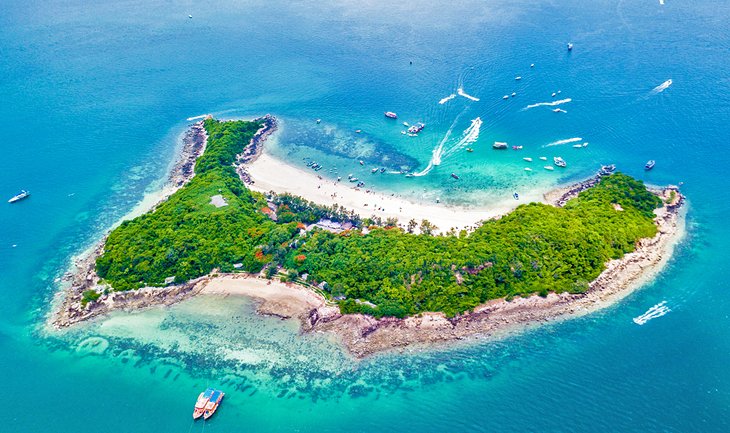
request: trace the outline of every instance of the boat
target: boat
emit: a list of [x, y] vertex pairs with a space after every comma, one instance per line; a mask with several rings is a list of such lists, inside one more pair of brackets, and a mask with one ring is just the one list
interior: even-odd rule
[[225, 394], [219, 390], [214, 390], [210, 397], [210, 398], [205, 407], [205, 412], [204, 410], [203, 416], [205, 420], [209, 419], [217, 410]]
[[507, 143], [505, 142], [499, 142], [495, 141], [493, 145], [493, 148], [496, 149], [507, 149], [508, 147]]
[[612, 174], [615, 171], [616, 167], [614, 164], [612, 164], [608, 165], [602, 166], [600, 172], [599, 170], [599, 175], [604, 176]]
[[378, 172], [379, 169], [377, 168], [373, 168], [372, 170], [371, 168], [371, 173], [373, 173], [373, 174], [377, 172]]
[[528, 162], [532, 162], [534, 160], [530, 157], [525, 157], [522, 159]]
[[584, 142], [582, 145], [582, 147], [587, 147], [589, 143], [588, 142]]
[[509, 95], [504, 95], [503, 98], [504, 100], [508, 100], [509, 99]]
[[473, 148], [466, 148], [466, 151], [469, 152], [473, 152]]
[[403, 122], [403, 124], [402, 122], [403, 126], [408, 127], [410, 126], [408, 122]]
[[417, 134], [423, 130], [425, 126], [425, 124], [420, 122], [413, 125], [408, 128], [407, 132], [411, 134]]
[[388, 111], [384, 113], [385, 117], [387, 117], [393, 119], [397, 119], [397, 115], [396, 113], [391, 111]]
[[358, 182], [356, 185], [357, 188], [360, 188], [365, 186], [365, 183], [363, 182]]
[[519, 150], [523, 149], [523, 146], [521, 145], [515, 145], [517, 146], [512, 146], [512, 149], [515, 150]]
[[572, 43], [568, 43], [567, 46], [568, 51], [572, 51], [573, 47], [573, 44]]
[[510, 95], [513, 97], [516, 97], [517, 96], [516, 92], [514, 92]]
[[359, 179], [355, 177], [353, 177], [349, 178], [349, 181], [352, 182], [358, 182], [359, 180]]
[[207, 388], [206, 390], [200, 393], [194, 407], [193, 419], [197, 419], [203, 416], [204, 411], [206, 406], [209, 401], [211, 396], [215, 390], [212, 388]]
[[585, 147], [584, 145], [579, 143], [580, 144], [576, 144], [571, 147], [575, 148], [581, 148]]
[[544, 166], [544, 169], [551, 171], [555, 170], [554, 169], [554, 167], [550, 166]]
[[194, 17], [190, 14], [188, 15], [189, 19], [192, 19]]
[[363, 160], [359, 160], [359, 163], [361, 166], [364, 165], [364, 161]]
[[535, 64], [533, 63], [529, 65], [531, 66], [529, 67], [534, 68]]
[[460, 179], [460, 177], [454, 173], [450, 173], [452, 174], [450, 176], [455, 179], [458, 180]]
[[20, 190], [22, 191], [8, 200], [8, 203], [13, 203], [21, 200], [27, 198], [30, 194], [29, 192], [25, 190]]
[[556, 109], [551, 110], [556, 113], [560, 113], [564, 111], [563, 110], [559, 108], [554, 108]]
[[530, 172], [532, 171], [532, 169], [528, 167], [525, 167], [524, 170]]
[[415, 133], [408, 133], [407, 135], [410, 137], [415, 137], [418, 135]]
[[540, 160], [546, 161], [547, 159], [547, 157], [543, 156], [539, 157]]
[[553, 160], [554, 160], [554, 164], [559, 167], [566, 167], [567, 165], [567, 163], [560, 157], [554, 157]]
[[655, 160], [649, 160], [645, 165], [645, 170], [651, 170], [655, 165]]
[[401, 131], [401, 134], [405, 135], [406, 133], [406, 131]]
[[321, 123], [321, 119], [316, 119], [316, 123], [319, 124]]
[[521, 80], [523, 78], [520, 76], [516, 76], [515, 79], [517, 81]]
[[381, 167], [380, 170], [381, 173], [385, 173], [386, 169], [385, 167]]
[[363, 131], [359, 129], [358, 129], [354, 131], [357, 133], [361, 133]]
[[519, 200], [519, 196], [517, 192], [516, 191], [513, 195], [513, 196], [515, 200]]
[[553, 97], [557, 96], [556, 95], [556, 93], [554, 92], [550, 95]]
[[406, 178], [410, 178], [414, 177], [414, 174], [410, 173], [406, 174], [405, 175]]

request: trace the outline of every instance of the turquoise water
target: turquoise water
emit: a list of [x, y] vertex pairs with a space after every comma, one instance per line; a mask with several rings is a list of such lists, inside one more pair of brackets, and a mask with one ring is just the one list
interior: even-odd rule
[[[445, 5], [391, 4], [387, 2], [220, 2], [205, 5], [194, 2], [4, 2], [0, 22], [0, 111], [3, 121], [0, 192], [8, 198], [24, 187], [34, 194], [25, 202], [0, 207], [0, 381], [4, 386], [0, 404], [8, 409], [0, 432], [73, 431], [405, 431], [728, 431], [730, 341], [725, 253], [730, 237], [724, 218], [728, 211], [726, 125], [730, 115], [730, 5], [717, 2], [673, 2], [583, 2], [469, 1]], [[620, 169], [655, 184], [681, 183], [690, 200], [687, 236], [662, 276], [610, 309], [582, 318], [548, 326], [497, 342], [471, 342], [451, 348], [381, 356], [358, 364], [347, 358], [327, 336], [298, 336], [293, 323], [256, 317], [246, 300], [199, 298], [168, 309], [114, 316], [63, 334], [47, 334], [40, 326], [70, 258], [95, 242], [104, 231], [161, 183], [189, 117], [210, 112], [229, 117], [274, 113], [285, 121], [276, 153], [298, 164], [306, 156], [322, 161], [328, 176], [360, 170], [375, 188], [446, 202], [484, 204], [521, 191], [585, 177], [602, 163], [615, 162]], [[210, 422], [191, 424], [190, 410], [198, 390], [210, 384], [227, 389], [226, 403]], [[371, 166], [423, 170], [449, 129], [453, 137], [443, 143], [454, 151], [425, 176], [409, 179], [396, 175], [368, 176]], [[549, 173], [535, 160], [532, 175], [525, 173], [522, 156], [564, 156], [569, 168]], [[484, 121], [472, 154], [453, 146], [475, 117]], [[672, 311], [639, 327], [630, 320], [663, 300]], [[400, 121], [427, 123], [419, 138], [402, 136]], [[559, 115], [546, 106], [523, 110], [528, 104], [571, 98]], [[591, 144], [585, 148], [543, 145], [575, 136]], [[461, 86], [480, 102], [458, 97], [442, 105], [437, 103]], [[521, 152], [490, 150], [494, 140], [525, 146]], [[398, 123], [382, 118], [387, 109], [399, 113]], [[653, 172], [642, 171], [647, 159], [658, 160]], [[674, 83], [661, 93], [651, 91], [670, 78]], [[576, 46], [570, 55], [564, 48], [569, 40]], [[448, 177], [454, 171], [464, 182]]]

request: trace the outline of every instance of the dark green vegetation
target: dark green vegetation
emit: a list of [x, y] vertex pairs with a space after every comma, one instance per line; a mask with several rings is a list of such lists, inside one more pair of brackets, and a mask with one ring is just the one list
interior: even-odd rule
[[[177, 283], [209, 273], [214, 268], [231, 272], [234, 263], [242, 263], [241, 271], [258, 272], [268, 265], [266, 274], [272, 277], [279, 265], [289, 269], [287, 280], [304, 273], [309, 274], [308, 283], [320, 284], [326, 292], [339, 300], [343, 312], [361, 312], [378, 316], [404, 316], [426, 311], [442, 311], [449, 315], [461, 313], [491, 299], [549, 292], [583, 292], [609, 261], [633, 250], [638, 239], [656, 234], [652, 210], [662, 205], [660, 199], [646, 190], [642, 183], [622, 174], [611, 175], [560, 208], [535, 203], [523, 205], [501, 219], [486, 222], [474, 232], [448, 236], [414, 235], [396, 228], [372, 226], [366, 236], [359, 228], [336, 234], [316, 229], [303, 237], [297, 228], [301, 222], [312, 222], [323, 217], [347, 221], [353, 217], [341, 209], [318, 206], [293, 196], [272, 197], [279, 222], [271, 221], [265, 197], [247, 190], [230, 164], [260, 126], [252, 122], [219, 122], [208, 119], [205, 124], [210, 136], [206, 152], [197, 163], [195, 178], [152, 212], [121, 225], [110, 234], [103, 254], [97, 261], [98, 274], [119, 291], [150, 285], [162, 285], [166, 277], [175, 276]], [[209, 203], [211, 195], [221, 194], [230, 205], [218, 209]]]

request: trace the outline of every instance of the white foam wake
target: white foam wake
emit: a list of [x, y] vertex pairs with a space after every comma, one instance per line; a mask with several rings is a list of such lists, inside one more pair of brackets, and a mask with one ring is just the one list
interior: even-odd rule
[[549, 147], [561, 145], [579, 141], [583, 141], [581, 137], [575, 137], [567, 139], [559, 140], [547, 144], [542, 147]]
[[204, 118], [208, 115], [206, 114], [205, 114], [197, 116], [189, 117], [185, 120], [190, 121]]
[[421, 171], [417, 173], [413, 173], [413, 176], [419, 177], [427, 174], [436, 166], [440, 165], [443, 158], [451, 155], [461, 149], [468, 144], [473, 143], [478, 139], [482, 122], [481, 118], [477, 117], [471, 121], [470, 126], [465, 129], [460, 139], [446, 146], [454, 127], [456, 119], [444, 137], [432, 151], [432, 156], [427, 166]]
[[480, 99], [471, 95], [470, 95], [465, 92], [464, 93], [463, 87], [459, 87], [457, 90], [458, 95], [464, 97], [473, 101], [479, 101]]
[[661, 317], [672, 311], [665, 305], [667, 301], [663, 301], [650, 308], [643, 314], [632, 319], [637, 325], [642, 325], [651, 320], [655, 318]]
[[449, 96], [442, 98], [439, 102], [439, 104], [443, 104], [442, 105], [451, 100], [455, 98], [456, 96], [456, 94], [450, 94]]
[[662, 92], [668, 88], [669, 87], [670, 87], [673, 82], [670, 78], [664, 82], [658, 86], [657, 86], [653, 89], [651, 93], [653, 94], [657, 94]]
[[544, 106], [555, 106], [571, 102], [572, 100], [571, 98], [567, 98], [565, 99], [548, 102], [542, 102], [529, 105], [523, 108], [523, 110], [527, 110], [533, 108]]

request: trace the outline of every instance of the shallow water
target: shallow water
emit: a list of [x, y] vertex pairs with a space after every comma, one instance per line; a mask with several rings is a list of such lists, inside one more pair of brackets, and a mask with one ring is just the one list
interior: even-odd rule
[[[580, 2], [470, 1], [440, 5], [376, 2], [219, 2], [212, 6], [189, 2], [5, 2], [0, 19], [0, 111], [5, 124], [0, 145], [0, 191], [8, 198], [24, 187], [33, 195], [19, 204], [0, 206], [0, 376], [5, 388], [0, 404], [10, 409], [0, 431], [241, 431], [443, 430], [516, 431], [728, 431], [730, 344], [725, 252], [730, 236], [723, 217], [728, 213], [726, 124], [730, 114], [730, 82], [724, 72], [730, 62], [730, 5], [710, 2]], [[681, 183], [690, 201], [687, 236], [662, 276], [610, 309], [579, 319], [553, 324], [496, 342], [471, 342], [446, 349], [383, 355], [358, 363], [346, 357], [326, 335], [299, 336], [293, 323], [253, 316], [251, 304], [241, 299], [202, 297], [168, 308], [118, 314], [60, 335], [38, 329], [70, 258], [98, 240], [103, 232], [161, 184], [190, 117], [211, 112], [224, 118], [271, 113], [283, 118], [284, 128], [274, 153], [304, 167], [303, 157], [315, 158], [326, 167], [318, 174], [359, 173], [375, 188], [447, 203], [483, 204], [517, 192], [589, 176], [602, 163], [616, 162], [619, 169], [653, 184]], [[210, 422], [192, 424], [189, 411], [199, 389], [211, 384], [227, 390], [225, 404]], [[446, 151], [440, 165], [418, 179], [368, 173], [373, 166], [423, 171], [441, 141]], [[458, 140], [476, 116], [483, 120], [473, 154], [458, 148]], [[631, 321], [664, 300], [671, 311], [640, 326]], [[540, 155], [566, 158], [567, 170], [543, 171]], [[401, 135], [402, 121], [427, 123], [418, 138]], [[591, 143], [585, 148], [547, 144], [576, 137]], [[494, 140], [525, 147], [520, 151], [492, 151]], [[438, 104], [461, 86], [479, 102], [460, 97]], [[524, 107], [569, 98], [560, 114], [552, 106]], [[523, 171], [525, 155], [535, 158], [532, 175]], [[654, 171], [642, 171], [647, 159], [658, 161]], [[399, 113], [397, 122], [383, 118], [387, 109]], [[653, 90], [670, 78], [673, 83], [660, 92]]]

